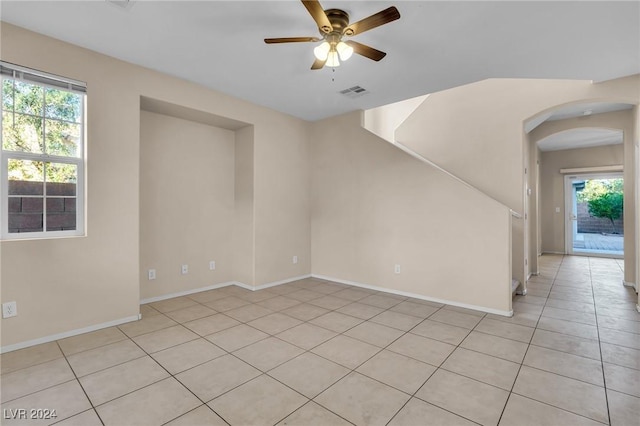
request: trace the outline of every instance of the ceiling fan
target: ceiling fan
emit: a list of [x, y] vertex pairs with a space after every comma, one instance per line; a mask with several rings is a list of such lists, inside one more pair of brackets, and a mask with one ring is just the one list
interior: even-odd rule
[[340, 66], [340, 60], [345, 61], [354, 53], [359, 54], [375, 61], [379, 61], [386, 56], [386, 53], [363, 44], [350, 40], [343, 40], [343, 38], [357, 35], [400, 18], [398, 10], [393, 6], [379, 12], [352, 24], [349, 23], [349, 14], [341, 9], [323, 9], [318, 0], [301, 0], [304, 5], [318, 26], [321, 37], [302, 37], [268, 38], [263, 40], [268, 44], [302, 42], [323, 42], [314, 49], [316, 59], [311, 67], [312, 70], [322, 69], [325, 65], [332, 67]]

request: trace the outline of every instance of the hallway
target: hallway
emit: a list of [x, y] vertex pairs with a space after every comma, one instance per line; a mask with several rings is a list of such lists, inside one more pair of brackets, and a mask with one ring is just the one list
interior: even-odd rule
[[[515, 393], [571, 412], [602, 421], [607, 419], [611, 425], [634, 425], [640, 415], [640, 314], [636, 311], [637, 295], [632, 288], [623, 286], [623, 260], [591, 257], [544, 255], [540, 259], [540, 275], [529, 280], [527, 296], [517, 296], [514, 300], [514, 317], [511, 321], [525, 326], [536, 327], [502, 420], [511, 419], [510, 424], [525, 424], [509, 411]], [[549, 422], [553, 415], [546, 406], [528, 401], [527, 408], [517, 414], [530, 420], [530, 424], [541, 424], [544, 416]], [[575, 424], [569, 420], [564, 424]]]

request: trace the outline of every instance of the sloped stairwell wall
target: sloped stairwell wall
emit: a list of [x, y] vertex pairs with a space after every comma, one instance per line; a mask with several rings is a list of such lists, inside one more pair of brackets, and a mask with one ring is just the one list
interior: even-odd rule
[[[361, 127], [362, 113], [356, 112], [313, 123], [311, 135], [312, 195], [311, 223], [312, 235], [312, 275], [383, 288], [394, 292], [409, 293], [430, 299], [507, 315], [511, 312], [510, 275], [510, 210], [435, 168], [423, 163]], [[400, 265], [400, 274], [394, 272], [395, 265]]]
[[[432, 94], [395, 130], [395, 141], [477, 188], [484, 193], [519, 213], [525, 214], [525, 168], [526, 160], [524, 123], [534, 117], [563, 105], [593, 102], [619, 102], [637, 104], [639, 100], [640, 76], [636, 75], [595, 84], [591, 81], [577, 80], [490, 79]], [[529, 255], [525, 240], [527, 225], [514, 228], [514, 263], [525, 264]], [[629, 244], [625, 243], [625, 280], [635, 283], [635, 245], [630, 237]], [[629, 150], [625, 182], [633, 185], [637, 177], [632, 161], [632, 154]], [[634, 210], [634, 189], [629, 189], [630, 199], [625, 201], [625, 210]], [[532, 271], [528, 270], [523, 275], [523, 279]]]

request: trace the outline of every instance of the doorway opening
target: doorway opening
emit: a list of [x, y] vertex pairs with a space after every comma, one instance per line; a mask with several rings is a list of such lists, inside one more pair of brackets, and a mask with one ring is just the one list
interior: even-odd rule
[[565, 177], [566, 246], [568, 254], [623, 258], [624, 254], [623, 191], [624, 182], [622, 173], [609, 173], [607, 174], [591, 174], [573, 175]]

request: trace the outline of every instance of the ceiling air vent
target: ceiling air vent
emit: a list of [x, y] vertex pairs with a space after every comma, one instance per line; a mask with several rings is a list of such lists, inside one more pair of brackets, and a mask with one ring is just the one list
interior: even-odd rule
[[369, 93], [367, 90], [359, 86], [355, 86], [339, 91], [339, 93], [347, 97], [352, 98], [357, 98], [364, 95]]

